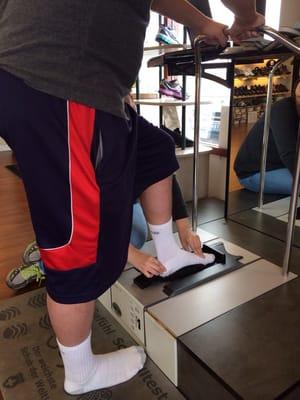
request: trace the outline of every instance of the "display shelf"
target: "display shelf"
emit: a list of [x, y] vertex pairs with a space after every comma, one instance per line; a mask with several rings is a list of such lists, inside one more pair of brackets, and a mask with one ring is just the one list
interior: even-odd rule
[[[167, 107], [171, 107], [176, 114], [179, 112], [179, 106], [181, 109], [181, 121], [182, 143], [182, 147], [185, 147], [186, 111], [187, 113], [186, 106], [195, 106], [194, 95], [191, 99], [186, 94], [186, 82], [184, 77], [181, 84], [181, 92], [183, 99], [178, 99], [171, 97], [167, 97], [157, 91], [156, 94], [152, 93], [140, 93], [140, 82], [137, 78], [135, 90], [136, 94], [135, 98], [135, 102], [138, 114], [141, 114], [141, 106], [154, 106], [158, 107], [159, 119], [158, 127], [162, 127], [165, 123], [164, 118], [165, 117], [164, 113]], [[165, 54], [175, 52], [180, 52], [191, 48], [191, 46], [188, 42], [188, 35], [187, 28], [183, 27], [182, 30], [183, 35], [182, 42], [173, 44], [156, 43], [152, 40], [145, 44], [143, 49], [144, 55], [143, 66], [147, 65], [147, 61], [152, 58], [164, 56]], [[168, 70], [160, 66], [158, 72], [158, 83], [156, 86], [157, 90], [163, 79], [169, 79]], [[174, 22], [158, 14], [158, 22], [159, 26], [164, 25], [168, 26]], [[177, 115], [178, 121], [180, 117]], [[144, 108], [143, 111], [147, 111]], [[175, 113], [173, 117], [175, 119]]]
[[[184, 100], [186, 101], [180, 100], [175, 100], [177, 99], [172, 100], [171, 98], [164, 99], [166, 98], [159, 98], [155, 99], [143, 99], [135, 100], [135, 103], [138, 105], [158, 106], [190, 106], [195, 104], [194, 100]], [[211, 104], [211, 102], [204, 102], [201, 104]]]
[[150, 56], [152, 57], [157, 55], [157, 56], [165, 54], [169, 52], [175, 51], [178, 50], [184, 50], [192, 47], [188, 46], [190, 45], [178, 44], [173, 44], [171, 45], [166, 45], [148, 46], [144, 47], [144, 52], [147, 57]]
[[[243, 76], [235, 76], [234, 80], [235, 79], [245, 81], [249, 80], [264, 79], [268, 79], [268, 76], [266, 75], [264, 76], [247, 76], [249, 77]], [[282, 74], [278, 75], [275, 75], [274, 78], [286, 78], [290, 77], [291, 74]]]
[[[267, 98], [267, 83], [269, 79], [269, 75], [265, 75], [268, 71], [270, 74], [270, 69], [268, 65], [269, 58], [262, 63], [255, 63], [250, 66], [241, 64], [236, 65], [236, 72], [237, 76], [234, 77], [235, 86], [234, 97], [233, 96], [234, 101], [249, 99], [262, 99]], [[274, 77], [273, 98], [291, 96], [292, 63], [287, 60], [275, 73]], [[254, 93], [249, 90], [240, 90], [240, 89], [249, 87], [254, 90], [257, 89], [257, 93]], [[278, 83], [282, 80], [284, 80], [284, 85]], [[265, 92], [258, 90], [265, 88]], [[258, 73], [254, 75], [252, 75], [253, 73]], [[251, 75], [245, 75], [250, 73]]]
[[[145, 93], [147, 92], [141, 92], [143, 93], [139, 93], [139, 100], [152, 100], [159, 99], [159, 93], [157, 92], [151, 92]], [[136, 100], [137, 100], [136, 95], [137, 94], [133, 92], [132, 95], [133, 99]]]
[[[193, 156], [194, 152], [194, 147], [188, 147], [184, 149], [178, 148], [176, 148], [176, 154], [177, 158], [184, 158]], [[210, 147], [205, 145], [199, 144], [199, 149], [198, 154], [205, 154], [209, 153], [213, 150], [212, 147]]]
[[[239, 99], [253, 98], [262, 97], [267, 97], [267, 94], [252, 94], [254, 95], [238, 96], [234, 96], [234, 100]], [[279, 93], [275, 93], [271, 94], [274, 96], [279, 96], [286, 95], [290, 96], [290, 92], [277, 92]]]

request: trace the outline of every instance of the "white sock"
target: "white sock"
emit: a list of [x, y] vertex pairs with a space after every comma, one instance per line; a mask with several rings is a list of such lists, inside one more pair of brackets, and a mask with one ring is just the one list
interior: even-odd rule
[[146, 358], [143, 348], [139, 346], [135, 346], [102, 355], [93, 355], [91, 347], [91, 333], [83, 342], [78, 345], [70, 347], [64, 346], [57, 341], [63, 361], [65, 370], [65, 377], [64, 388], [67, 393], [72, 394], [81, 394], [96, 390], [113, 386], [131, 379], [139, 370], [143, 368]]
[[178, 251], [179, 247], [175, 240], [172, 229], [172, 218], [168, 222], [159, 225], [155, 225], [149, 224], [150, 231], [153, 239], [157, 255], [157, 257], [162, 263], [167, 260], [173, 257], [176, 252]]
[[203, 253], [204, 257], [201, 257], [193, 253], [180, 249], [179, 249], [175, 255], [171, 258], [163, 263], [167, 270], [159, 275], [163, 277], [166, 277], [188, 266], [199, 264], [200, 265], [206, 265], [214, 262], [215, 258], [214, 254]]
[[161, 274], [162, 277], [165, 277], [187, 266], [198, 264], [205, 265], [212, 263], [215, 259], [214, 255], [204, 253], [204, 258], [200, 257], [193, 253], [184, 250], [179, 247], [175, 240], [172, 229], [172, 218], [167, 223], [159, 225], [153, 225], [149, 224], [149, 226], [157, 253], [157, 257], [160, 262], [166, 267], [167, 271]]

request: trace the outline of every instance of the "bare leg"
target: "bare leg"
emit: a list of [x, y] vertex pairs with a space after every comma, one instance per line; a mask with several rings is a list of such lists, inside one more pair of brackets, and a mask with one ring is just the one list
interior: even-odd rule
[[172, 226], [172, 177], [168, 177], [147, 188], [143, 193], [140, 198], [144, 213], [149, 224], [150, 229], [155, 246], [158, 260], [166, 269], [165, 271], [160, 273], [161, 276], [165, 277], [187, 266], [198, 264], [211, 264], [214, 260], [214, 256], [205, 254], [201, 257], [188, 251], [181, 249], [176, 242], [173, 235]]
[[126, 381], [130, 379], [143, 367], [146, 357], [142, 348], [135, 346], [102, 355], [96, 355], [92, 352], [91, 343], [91, 326], [93, 318], [95, 306], [95, 301], [78, 304], [69, 305], [57, 303], [48, 296], [47, 301], [48, 309], [53, 328], [56, 334], [61, 355], [63, 360], [65, 371], [65, 376], [64, 387], [66, 392], [70, 394], [80, 394], [116, 385]]
[[95, 308], [95, 301], [91, 301], [86, 303], [74, 304], [61, 304], [57, 303], [48, 296], [47, 297], [47, 306], [52, 325], [58, 340], [62, 345], [70, 347], [78, 344], [84, 341], [88, 336], [90, 332]]
[[141, 203], [147, 220], [150, 224], [157, 225], [163, 224], [171, 219], [172, 211], [172, 176], [166, 178], [147, 188], [142, 194], [140, 198]]

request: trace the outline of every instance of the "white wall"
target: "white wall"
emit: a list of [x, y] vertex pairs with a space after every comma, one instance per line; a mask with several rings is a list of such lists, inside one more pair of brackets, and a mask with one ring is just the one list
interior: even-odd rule
[[[185, 201], [192, 201], [193, 197], [193, 155], [191, 154], [187, 156], [177, 156], [180, 168], [176, 172], [176, 176], [178, 181]], [[198, 198], [206, 198], [208, 195], [208, 188], [209, 166], [209, 153], [200, 153], [199, 156], [198, 182]]]
[[292, 27], [298, 22], [300, 22], [300, 0], [282, 0], [281, 7], [280, 26], [288, 26]]
[[216, 198], [221, 200], [225, 200], [226, 179], [227, 159], [226, 157], [222, 157], [217, 155], [209, 155], [209, 169], [208, 192], [208, 197]]
[[[277, 30], [279, 29], [280, 21], [280, 17], [282, 1], [285, 1], [283, 0], [267, 0], [266, 3], [266, 25], [271, 27]], [[268, 40], [271, 37], [267, 37]]]

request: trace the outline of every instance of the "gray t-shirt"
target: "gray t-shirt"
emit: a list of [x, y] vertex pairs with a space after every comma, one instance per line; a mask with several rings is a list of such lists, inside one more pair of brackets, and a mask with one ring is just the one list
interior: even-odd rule
[[129, 92], [137, 76], [141, 63], [145, 33], [149, 20], [151, 0], [0, 0], [0, 67], [22, 79], [29, 85], [36, 89], [58, 97], [79, 102], [124, 118], [123, 99]]

